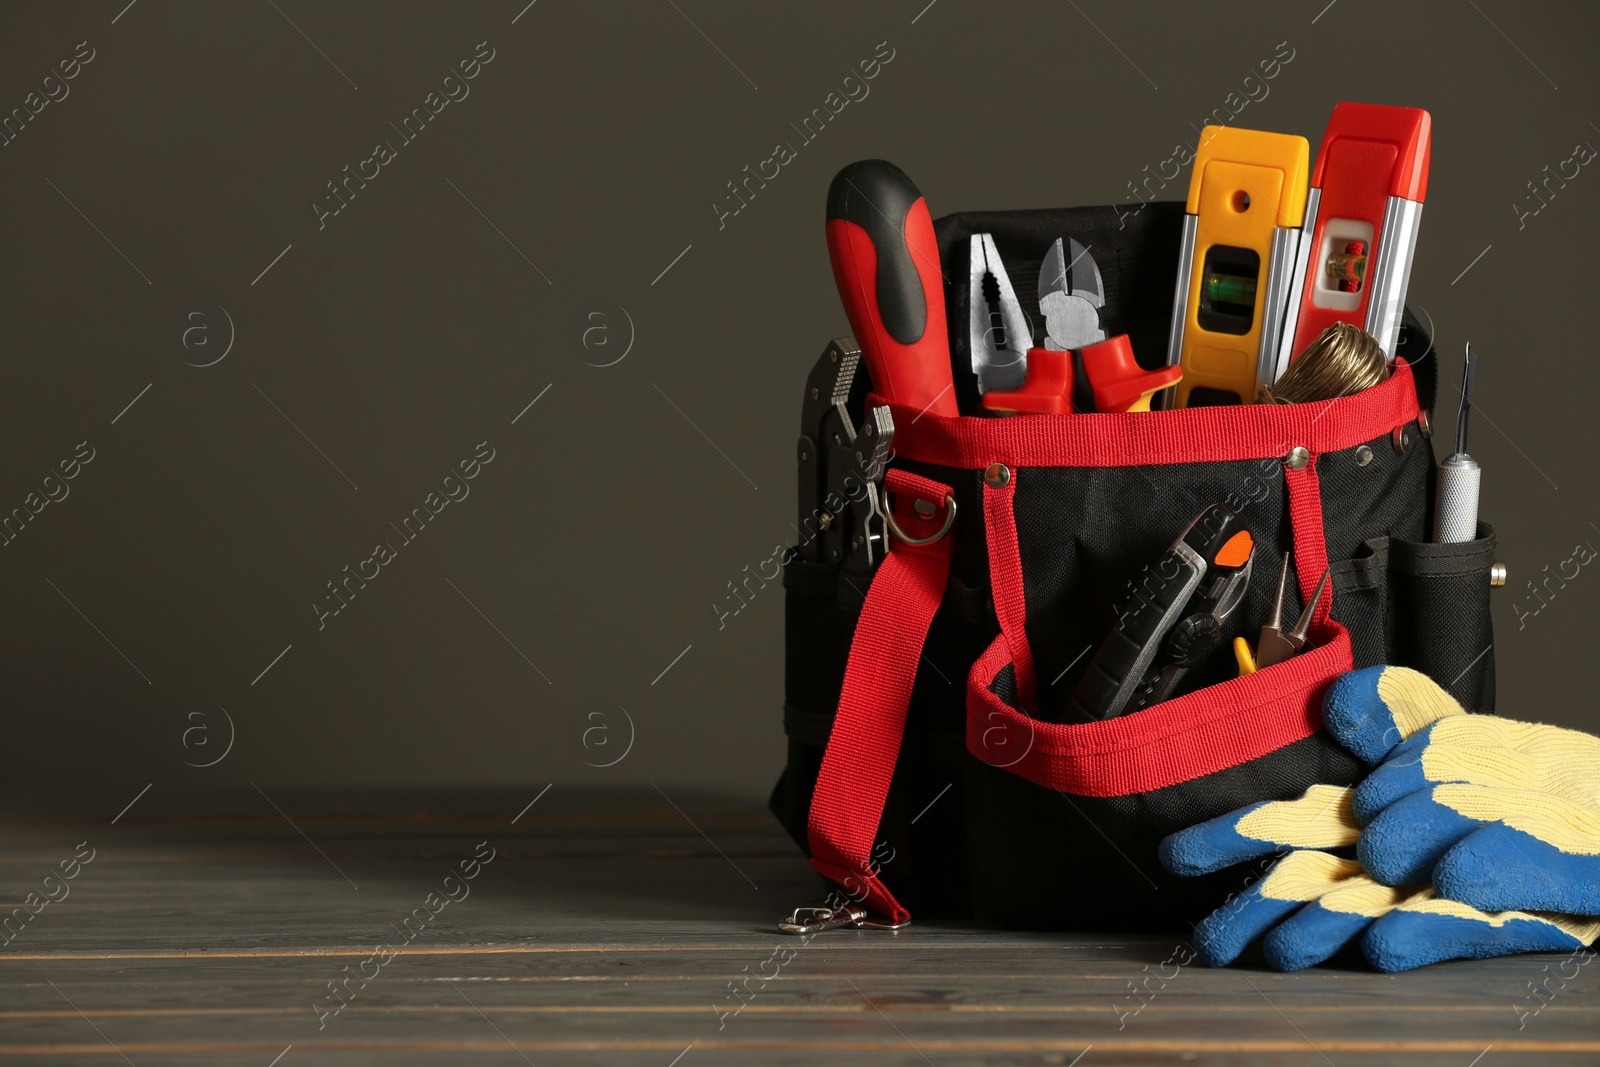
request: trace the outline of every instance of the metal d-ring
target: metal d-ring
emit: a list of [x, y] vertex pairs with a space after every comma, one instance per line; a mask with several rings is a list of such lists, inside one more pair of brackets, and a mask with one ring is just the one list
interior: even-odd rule
[[884, 516], [887, 526], [897, 539], [910, 546], [923, 546], [935, 543], [947, 535], [953, 526], [957, 512], [957, 505], [953, 494], [947, 494], [944, 503], [947, 512], [946, 517], [940, 529], [930, 536], [918, 538], [907, 535], [899, 526], [893, 517], [892, 508], [885, 509]]

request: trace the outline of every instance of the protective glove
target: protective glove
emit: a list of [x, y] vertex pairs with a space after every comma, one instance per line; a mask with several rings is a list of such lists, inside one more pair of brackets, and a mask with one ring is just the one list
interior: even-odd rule
[[1331, 689], [1324, 705], [1325, 724], [1336, 739], [1375, 769], [1354, 791], [1353, 814], [1363, 828], [1356, 854], [1372, 878], [1391, 886], [1431, 881], [1440, 896], [1486, 910], [1521, 908], [1600, 916], [1600, 738], [1572, 730], [1467, 713], [1427, 676], [1404, 668], [1374, 667], [1341, 676]]
[[[1381, 667], [1348, 673], [1335, 683], [1325, 704], [1325, 721], [1335, 737], [1378, 771], [1354, 790], [1317, 785], [1298, 801], [1260, 803], [1170, 836], [1162, 845], [1162, 862], [1177, 874], [1199, 874], [1292, 848], [1336, 848], [1355, 844], [1359, 861], [1315, 853], [1292, 852], [1264, 878], [1196, 927], [1196, 951], [1207, 964], [1225, 965], [1264, 932], [1267, 962], [1286, 971], [1322, 961], [1361, 935], [1366, 956], [1379, 969], [1400, 970], [1446, 959], [1583, 947], [1600, 935], [1600, 922], [1514, 911], [1490, 914], [1470, 905], [1600, 912], [1595, 899], [1600, 892], [1600, 741], [1585, 734], [1467, 714], [1443, 690], [1417, 671]], [[1433, 872], [1437, 895], [1425, 884]], [[1508, 788], [1506, 782], [1542, 788]]]
[[1352, 813], [1353, 789], [1315, 785], [1299, 800], [1257, 804], [1173, 835], [1162, 843], [1162, 861], [1170, 870], [1183, 875], [1206, 873], [1247, 859], [1295, 848], [1262, 877], [1196, 926], [1194, 945], [1198, 958], [1209, 966], [1227, 965], [1263, 934], [1263, 956], [1277, 970], [1296, 970], [1319, 963], [1359, 939], [1366, 958], [1381, 971], [1399, 971], [1449, 959], [1480, 958], [1523, 952], [1570, 950], [1590, 944], [1600, 933], [1600, 922], [1515, 911], [1492, 914], [1437, 897], [1428, 885], [1395, 888], [1383, 885], [1364, 874], [1360, 861], [1310, 849], [1354, 845], [1361, 831]]

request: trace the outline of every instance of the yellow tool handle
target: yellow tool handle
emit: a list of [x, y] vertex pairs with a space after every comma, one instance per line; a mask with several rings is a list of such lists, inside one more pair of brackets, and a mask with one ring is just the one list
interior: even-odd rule
[[1247, 641], [1242, 637], [1235, 637], [1233, 644], [1233, 648], [1238, 666], [1240, 677], [1254, 673], [1257, 669], [1254, 655]]

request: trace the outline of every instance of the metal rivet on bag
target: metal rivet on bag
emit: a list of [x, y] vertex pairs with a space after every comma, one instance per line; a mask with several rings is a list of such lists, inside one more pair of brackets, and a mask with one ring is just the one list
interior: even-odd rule
[[1409, 452], [1412, 444], [1412, 437], [1410, 423], [1402, 426], [1395, 428], [1391, 435], [1391, 443], [1396, 453], [1403, 455]]
[[914, 509], [917, 515], [923, 518], [930, 518], [935, 514], [937, 509], [936, 505], [929, 501], [921, 499], [914, 501]]
[[1489, 573], [1489, 583], [1491, 587], [1503, 587], [1507, 584], [1508, 574], [1506, 564], [1495, 560], [1491, 566]]
[[1432, 434], [1431, 425], [1431, 418], [1426, 410], [1420, 410], [1417, 417], [1417, 423], [1419, 431], [1424, 439], [1431, 439]]
[[1311, 458], [1309, 450], [1302, 446], [1296, 446], [1285, 456], [1285, 463], [1289, 470], [1298, 471], [1304, 469], [1309, 463]]
[[996, 489], [1004, 488], [1009, 482], [1011, 478], [1011, 471], [1005, 464], [995, 463], [987, 467], [984, 474], [984, 480], [989, 487]]
[[1361, 445], [1354, 451], [1355, 459], [1358, 466], [1364, 467], [1371, 463], [1374, 457], [1372, 450], [1367, 445]]

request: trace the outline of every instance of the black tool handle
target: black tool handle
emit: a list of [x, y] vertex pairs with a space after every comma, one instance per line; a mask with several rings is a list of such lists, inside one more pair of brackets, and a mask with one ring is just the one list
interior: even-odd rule
[[[1146, 705], [1155, 691], [1165, 700], [1185, 673], [1193, 655], [1203, 658], [1204, 651], [1197, 647], [1175, 657], [1180, 650], [1168, 648], [1161, 662], [1164, 644], [1186, 614], [1211, 611], [1217, 606], [1211, 600], [1194, 596], [1202, 581], [1214, 570], [1219, 580], [1247, 567], [1254, 545], [1238, 514], [1223, 504], [1212, 504], [1195, 517], [1159, 561], [1146, 567], [1130, 585], [1126, 599], [1118, 608], [1118, 623], [1098, 648], [1067, 705], [1068, 714], [1091, 720], [1111, 718]], [[1206, 596], [1220, 595], [1223, 587], [1214, 582]], [[1191, 643], [1197, 635], [1188, 633], [1181, 644]]]
[[1067, 718], [1094, 721], [1118, 716], [1127, 705], [1154, 658], [1163, 639], [1204, 575], [1205, 563], [1180, 540], [1156, 563], [1146, 567], [1132, 583], [1128, 598], [1118, 606], [1118, 623], [1098, 647], [1067, 705]]

